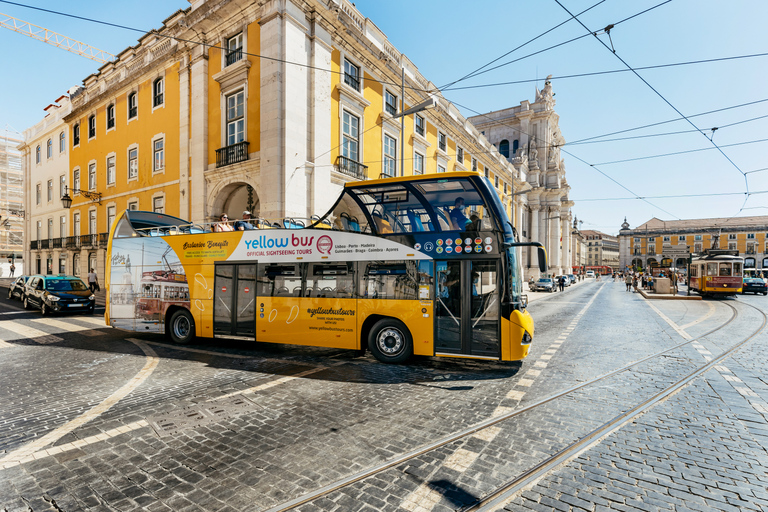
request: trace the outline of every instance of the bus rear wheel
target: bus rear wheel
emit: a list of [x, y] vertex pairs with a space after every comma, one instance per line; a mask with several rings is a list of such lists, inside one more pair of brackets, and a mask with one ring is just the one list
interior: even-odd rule
[[368, 346], [371, 352], [378, 361], [385, 363], [400, 363], [405, 361], [411, 357], [413, 352], [413, 345], [411, 336], [408, 330], [402, 322], [398, 320], [385, 318], [376, 322], [371, 329], [368, 338]]
[[190, 312], [185, 309], [180, 309], [172, 314], [169, 324], [169, 331], [172, 341], [177, 344], [188, 344], [195, 338], [195, 329], [194, 320]]

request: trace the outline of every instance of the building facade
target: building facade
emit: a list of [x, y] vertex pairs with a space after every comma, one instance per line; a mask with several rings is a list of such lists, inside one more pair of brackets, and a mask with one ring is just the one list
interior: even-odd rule
[[582, 230], [581, 233], [584, 239], [586, 246], [586, 266], [607, 266], [615, 270], [620, 269], [620, 251], [618, 238], [608, 234], [593, 230]]
[[[259, 3], [242, 0], [190, 0], [190, 7], [172, 14], [162, 24], [83, 81], [83, 86], [70, 92], [70, 112], [62, 118], [67, 126], [68, 181], [72, 204], [65, 214], [69, 242], [62, 249], [73, 273], [83, 274], [93, 266], [103, 276], [109, 227], [118, 212], [128, 209], [162, 212], [198, 223], [213, 222], [224, 212], [237, 219], [245, 209], [271, 222], [294, 221], [305, 224], [330, 209], [346, 181], [470, 169], [485, 174], [495, 183], [514, 224], [523, 225], [522, 201], [511, 193], [529, 182], [527, 157], [510, 161], [419, 72], [417, 67], [388, 41], [385, 35], [347, 0], [269, 0]], [[527, 140], [536, 184], [544, 192], [541, 175], [549, 174], [547, 150], [536, 158], [536, 142]], [[536, 118], [552, 102], [550, 88], [526, 116]], [[39, 253], [48, 233], [43, 228], [40, 238], [29, 243], [33, 256], [47, 262], [48, 254]], [[37, 138], [25, 147], [26, 172], [33, 174]], [[397, 113], [427, 102], [429, 108], [407, 116], [395, 117]], [[562, 231], [552, 223], [552, 232], [542, 231], [555, 241]], [[53, 212], [36, 211], [45, 226]], [[536, 240], [539, 234], [533, 235], [525, 228], [524, 238]]]
[[579, 228], [579, 221], [574, 216], [573, 226], [571, 230], [571, 271], [576, 271], [577, 268], [580, 268], [579, 272], [585, 272], [587, 263], [587, 247], [584, 235]]
[[653, 266], [685, 268], [690, 254], [701, 253], [704, 249], [715, 248], [737, 250], [744, 259], [744, 269], [768, 273], [768, 216], [754, 216], [752, 217], [718, 218], [665, 221], [654, 218], [633, 229], [625, 220], [619, 235], [620, 245], [620, 264], [623, 268], [627, 266], [638, 269]]
[[21, 152], [18, 147], [22, 142], [21, 134], [5, 129], [0, 134], [0, 276], [9, 276], [12, 263], [16, 268], [15, 275], [20, 275], [24, 270], [24, 262], [29, 260], [23, 259], [24, 243], [24, 220], [25, 214], [23, 201], [24, 187]]
[[[571, 235], [572, 207], [574, 203], [568, 197], [570, 189], [565, 176], [565, 162], [561, 159], [559, 148], [566, 142], [559, 128], [559, 117], [554, 110], [555, 101], [549, 76], [542, 91], [536, 90], [535, 101], [524, 100], [518, 106], [469, 118], [480, 131], [516, 169], [520, 184], [514, 181], [509, 189], [504, 185], [503, 195], [514, 210], [514, 222], [523, 241], [539, 241], [546, 247], [549, 263], [549, 274], [557, 275], [570, 270], [573, 261]], [[528, 248], [523, 260], [527, 278], [531, 276], [538, 277], [537, 251]]]

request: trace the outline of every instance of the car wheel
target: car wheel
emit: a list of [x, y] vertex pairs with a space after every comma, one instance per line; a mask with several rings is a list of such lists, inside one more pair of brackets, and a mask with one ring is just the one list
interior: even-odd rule
[[27, 297], [25, 296], [23, 299], [23, 305], [24, 309], [30, 309], [30, 305]]
[[400, 320], [386, 318], [379, 321], [374, 325], [369, 333], [368, 340], [368, 346], [371, 352], [378, 361], [385, 363], [400, 363], [405, 361], [411, 357], [413, 352], [413, 345], [411, 336], [407, 328]]
[[8, 298], [9, 300], [13, 299], [13, 292], [11, 288], [9, 288], [8, 294]]
[[194, 320], [191, 313], [185, 309], [180, 309], [173, 313], [169, 322], [169, 333], [173, 342], [177, 344], [189, 344], [195, 337], [195, 327]]

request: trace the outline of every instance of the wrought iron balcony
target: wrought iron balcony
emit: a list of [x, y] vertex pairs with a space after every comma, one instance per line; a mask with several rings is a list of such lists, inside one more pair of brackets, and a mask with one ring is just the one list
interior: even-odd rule
[[55, 238], [51, 240], [52, 246], [52, 248], [57, 249], [61, 249], [62, 247], [62, 238]]
[[31, 241], [30, 242], [30, 250], [36, 250], [38, 249], [39, 241], [35, 240]]
[[109, 237], [109, 233], [101, 233], [98, 235], [99, 241], [99, 246], [101, 247], [105, 247], [108, 245]]
[[39, 241], [39, 248], [42, 249], [49, 249], [50, 247], [50, 240], [46, 239], [44, 239]]
[[76, 249], [80, 247], [80, 236], [70, 236], [66, 238], [66, 248], [69, 249]]
[[231, 65], [243, 59], [243, 52], [242, 47], [233, 50], [226, 53], [226, 66]]
[[341, 155], [337, 156], [336, 164], [337, 170], [342, 173], [353, 177], [359, 180], [365, 180], [367, 177], [368, 166], [362, 164]]
[[352, 88], [356, 91], [360, 92], [360, 82], [359, 78], [350, 74], [346, 73], [344, 75], [344, 83]]
[[216, 150], [216, 164], [217, 168], [236, 163], [248, 160], [249, 156], [248, 150], [249, 142], [245, 141], [222, 148]]
[[80, 235], [80, 246], [93, 247], [97, 246], [98, 240], [98, 234], [88, 234], [86, 235]]

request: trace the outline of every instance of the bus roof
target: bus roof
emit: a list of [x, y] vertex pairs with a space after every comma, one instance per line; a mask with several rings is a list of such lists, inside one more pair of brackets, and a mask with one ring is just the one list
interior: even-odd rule
[[472, 171], [457, 171], [444, 174], [436, 174], [436, 173], [420, 175], [406, 176], [369, 180], [347, 182], [344, 188], [370, 187], [374, 185], [387, 184], [392, 184], [402, 182], [427, 181], [432, 180], [449, 179], [467, 177], [481, 177], [480, 173]]

